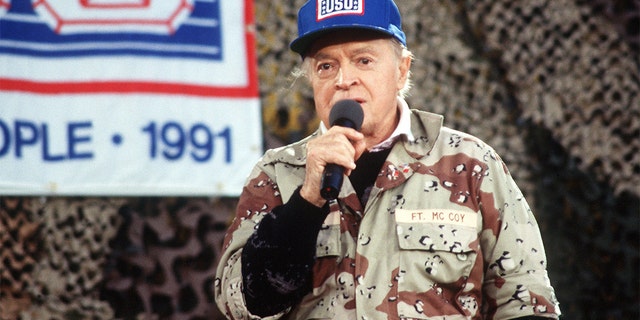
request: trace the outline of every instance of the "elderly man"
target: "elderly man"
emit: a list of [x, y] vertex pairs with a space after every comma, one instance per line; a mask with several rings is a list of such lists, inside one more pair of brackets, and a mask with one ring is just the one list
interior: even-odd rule
[[[316, 133], [296, 143], [267, 152], [254, 168], [242, 192], [234, 221], [225, 237], [224, 252], [217, 272], [215, 294], [218, 305], [229, 319], [477, 319], [558, 318], [560, 311], [547, 275], [545, 253], [536, 220], [502, 161], [492, 148], [473, 136], [444, 127], [441, 116], [409, 108], [403, 97], [408, 88], [412, 55], [407, 49], [398, 9], [392, 0], [343, 1], [311, 0], [300, 9], [298, 19], [299, 37], [291, 43], [291, 49], [303, 57], [302, 69], [313, 90], [317, 114], [322, 123]], [[364, 117], [362, 125], [334, 125], [330, 122], [332, 108], [344, 100], [351, 101], [350, 109], [361, 106]], [[329, 165], [343, 168], [344, 181], [336, 199], [321, 195], [324, 175]]]

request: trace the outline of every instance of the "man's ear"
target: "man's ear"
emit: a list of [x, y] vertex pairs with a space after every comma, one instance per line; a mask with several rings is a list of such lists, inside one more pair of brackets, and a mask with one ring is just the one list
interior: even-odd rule
[[398, 88], [399, 90], [403, 89], [409, 76], [411, 64], [412, 64], [412, 57], [410, 56], [403, 56], [399, 64], [399, 69], [400, 75], [398, 81]]

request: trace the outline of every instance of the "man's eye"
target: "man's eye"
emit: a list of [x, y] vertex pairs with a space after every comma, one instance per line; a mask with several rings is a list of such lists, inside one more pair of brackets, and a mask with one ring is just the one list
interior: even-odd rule
[[331, 69], [331, 65], [328, 63], [322, 63], [324, 64], [320, 64], [318, 69], [321, 70], [327, 70]]
[[361, 58], [360, 61], [361, 64], [366, 65], [370, 64], [372, 61], [368, 58]]
[[336, 70], [335, 66], [333, 64], [329, 63], [320, 63], [322, 64], [318, 64], [317, 68], [316, 73], [320, 78], [328, 78], [335, 74]]

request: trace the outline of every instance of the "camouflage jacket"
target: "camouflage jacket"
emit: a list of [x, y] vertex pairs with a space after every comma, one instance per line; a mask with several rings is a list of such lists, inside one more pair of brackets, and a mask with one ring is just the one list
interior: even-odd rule
[[[546, 271], [546, 257], [537, 223], [530, 209], [503, 162], [491, 147], [474, 137], [442, 126], [442, 116], [412, 109], [411, 129], [416, 140], [396, 142], [378, 176], [364, 209], [349, 181], [345, 179], [338, 201], [332, 205], [318, 236], [313, 271], [313, 289], [297, 306], [267, 319], [507, 319], [531, 315], [558, 318], [560, 311]], [[218, 305], [230, 319], [255, 319], [247, 310], [242, 291], [241, 256], [242, 248], [262, 218], [274, 207], [286, 202], [303, 181], [307, 141], [321, 133], [317, 133], [292, 145], [268, 151], [254, 168], [242, 193], [235, 218], [225, 237], [223, 252], [216, 275], [215, 294]]]

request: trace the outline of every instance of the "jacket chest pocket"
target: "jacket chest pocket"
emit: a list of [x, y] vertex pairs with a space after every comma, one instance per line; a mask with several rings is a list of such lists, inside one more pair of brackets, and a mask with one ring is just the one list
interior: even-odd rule
[[316, 264], [314, 268], [314, 288], [305, 302], [307, 306], [302, 308], [304, 313], [296, 314], [295, 319], [355, 319], [355, 310], [351, 306], [355, 305], [356, 294], [355, 268], [355, 240], [348, 231], [344, 231], [339, 224], [325, 223], [318, 235], [316, 245]]
[[320, 231], [317, 238], [316, 245], [316, 257], [326, 257], [335, 256], [337, 257], [341, 255], [341, 232], [340, 225], [325, 225]]
[[399, 295], [398, 308], [399, 316], [420, 319], [427, 319], [423, 312], [425, 308], [429, 308], [429, 301], [417, 301], [417, 299], [403, 301], [402, 296], [432, 296], [423, 294], [434, 289], [434, 294], [439, 295], [437, 291], [441, 284], [446, 284], [451, 289], [455, 283], [460, 284], [460, 290], [463, 290], [464, 285], [471, 272], [477, 258], [478, 242], [476, 228], [452, 225], [429, 223], [407, 223], [397, 222], [396, 226], [399, 249], [399, 276], [398, 287]]
[[397, 233], [401, 256], [401, 270], [403, 265], [407, 267], [406, 272], [419, 270], [437, 283], [451, 283], [468, 276], [475, 261], [477, 246], [477, 234], [475, 229], [448, 225], [439, 225], [431, 223], [397, 223]]

